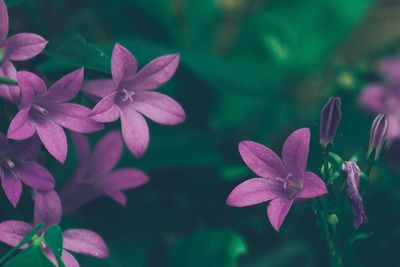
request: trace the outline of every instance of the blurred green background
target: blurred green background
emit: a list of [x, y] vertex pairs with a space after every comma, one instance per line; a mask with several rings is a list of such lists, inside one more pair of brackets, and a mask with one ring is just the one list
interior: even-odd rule
[[[266, 216], [266, 204], [240, 209], [225, 206], [225, 199], [234, 186], [253, 175], [243, 163], [237, 150], [238, 141], [249, 139], [265, 144], [278, 152], [286, 136], [298, 127], [312, 128], [312, 147], [308, 168], [317, 172], [322, 160], [318, 145], [319, 112], [329, 95], [339, 95], [342, 99], [344, 116], [336, 137], [335, 148], [346, 160], [366, 144], [373, 115], [367, 113], [358, 105], [358, 96], [365, 83], [378, 79], [373, 71], [374, 64], [380, 57], [395, 53], [400, 44], [400, 2], [395, 0], [375, 1], [367, 0], [38, 0], [5, 0], [9, 7], [11, 32], [36, 32], [50, 41], [45, 53], [33, 60], [19, 64], [18, 68], [37, 72], [49, 82], [53, 82], [67, 72], [82, 66], [86, 67], [86, 78], [108, 77], [111, 50], [116, 41], [130, 49], [142, 66], [156, 56], [177, 52], [181, 54], [181, 64], [175, 77], [159, 90], [178, 100], [187, 111], [187, 122], [174, 128], [150, 123], [150, 146], [145, 156], [138, 161], [125, 150], [120, 166], [133, 166], [146, 170], [152, 181], [144, 187], [128, 192], [128, 206], [122, 207], [108, 199], [97, 200], [70, 216], [64, 217], [61, 226], [65, 228], [90, 228], [103, 236], [110, 248], [112, 257], [103, 261], [84, 256], [77, 256], [81, 266], [144, 267], [235, 267], [328, 266], [326, 247], [310, 205], [306, 202], [295, 206], [288, 215], [279, 234], [273, 230]], [[385, 159], [372, 172], [373, 181], [366, 189], [365, 203], [370, 222], [359, 230], [370, 237], [352, 243], [346, 255], [348, 266], [399, 266], [400, 218], [400, 182], [398, 172], [389, 169]], [[67, 163], [63, 166], [44, 154], [41, 159], [57, 178], [57, 190], [70, 177], [76, 165], [75, 150], [70, 146]], [[0, 219], [21, 218], [31, 222], [32, 200], [27, 189], [16, 214], [1, 193]], [[342, 231], [352, 232], [351, 217], [338, 225]], [[90, 135], [93, 145], [105, 131]], [[92, 105], [86, 98], [78, 97], [81, 103]], [[119, 128], [119, 123], [108, 125], [107, 129]], [[2, 253], [9, 248], [4, 245], [0, 246]], [[3, 133], [8, 125], [2, 123]]]

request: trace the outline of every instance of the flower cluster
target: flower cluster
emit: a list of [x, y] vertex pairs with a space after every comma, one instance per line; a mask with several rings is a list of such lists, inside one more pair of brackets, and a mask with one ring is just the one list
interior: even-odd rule
[[[59, 224], [63, 214], [69, 213], [101, 196], [107, 196], [123, 205], [128, 201], [123, 191], [141, 186], [150, 180], [143, 171], [132, 168], [116, 168], [124, 147], [123, 140], [128, 148], [138, 159], [145, 153], [149, 140], [148, 127], [143, 115], [161, 124], [173, 125], [185, 121], [185, 112], [177, 102], [168, 96], [152, 91], [171, 79], [179, 65], [179, 54], [162, 56], [155, 59], [138, 71], [138, 64], [134, 56], [125, 48], [117, 43], [114, 48], [111, 61], [112, 79], [84, 81], [84, 69], [79, 69], [64, 76], [48, 88], [45, 82], [35, 74], [27, 71], [17, 71], [12, 62], [27, 60], [41, 53], [47, 44], [46, 40], [35, 34], [25, 33], [17, 34], [7, 38], [9, 25], [7, 9], [4, 0], [0, 0], [0, 77], [15, 80], [16, 84], [0, 84], [0, 97], [14, 104], [18, 111], [9, 124], [7, 135], [0, 133], [0, 177], [5, 194], [15, 208], [19, 203], [23, 183], [32, 189], [35, 201], [33, 225], [20, 221], [6, 221], [0, 224], [0, 241], [12, 246], [17, 246], [26, 235], [40, 222], [46, 226], [36, 234], [35, 240], [39, 242], [44, 254], [57, 266], [57, 261], [46, 245], [42, 237], [51, 225]], [[67, 267], [80, 266], [69, 251], [101, 258], [109, 257], [109, 250], [102, 238], [92, 231], [80, 229], [64, 230], [62, 260]], [[55, 189], [56, 180], [46, 168], [38, 162], [37, 156], [42, 144], [49, 154], [62, 164], [66, 161], [68, 150], [68, 144], [65, 130], [68, 130], [78, 153], [79, 165], [74, 174], [64, 187], [59, 196]], [[118, 131], [111, 132], [104, 136], [92, 152], [89, 142], [83, 134], [100, 131], [105, 128], [105, 123], [114, 121], [121, 118], [122, 134]], [[97, 104], [92, 110], [83, 105], [72, 102], [81, 91]]]

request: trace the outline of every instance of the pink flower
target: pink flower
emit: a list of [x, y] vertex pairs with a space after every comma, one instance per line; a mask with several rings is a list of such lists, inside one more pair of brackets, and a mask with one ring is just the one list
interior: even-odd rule
[[236, 187], [229, 195], [227, 201], [227, 205], [238, 207], [249, 206], [268, 201], [270, 201], [267, 212], [270, 221], [275, 230], [279, 230], [291, 206], [298, 200], [302, 200], [317, 197], [327, 193], [327, 189], [325, 184], [322, 179], [312, 172], [305, 171], [308, 157], [309, 150], [310, 132], [308, 128], [303, 128], [295, 131], [287, 138], [283, 146], [282, 153], [282, 160], [270, 149], [260, 144], [250, 141], [242, 141], [239, 145], [239, 151], [244, 161], [249, 168], [256, 173], [258, 177], [247, 180]]
[[63, 127], [78, 132], [93, 132], [101, 129], [102, 125], [89, 119], [88, 116], [90, 109], [80, 105], [66, 102], [73, 99], [79, 91], [82, 85], [84, 72], [82, 68], [63, 77], [55, 83], [48, 89], [44, 81], [34, 74], [29, 72], [18, 72], [18, 81], [21, 91], [20, 110], [13, 119], [9, 127], [7, 137], [16, 140], [21, 140], [26, 139], [32, 136], [36, 133], [45, 147], [56, 159], [62, 163], [65, 161], [68, 146]]
[[[38, 35], [30, 33], [22, 33], [16, 34], [8, 38], [7, 37], [9, 29], [9, 21], [7, 8], [3, 0], [0, 0], [0, 76], [7, 77], [12, 79], [16, 79], [16, 70], [10, 61], [22, 61], [30, 59], [39, 54], [45, 48], [47, 41]], [[6, 100], [14, 102], [18, 100], [19, 88], [15, 86], [0, 85], [0, 97], [5, 98]]]
[[121, 118], [122, 134], [124, 141], [131, 152], [137, 157], [141, 157], [147, 149], [149, 138], [149, 132], [148, 127], [143, 115], [160, 124], [172, 125], [180, 123], [185, 120], [185, 113], [181, 106], [174, 100], [166, 95], [150, 91], [166, 83], [176, 71], [179, 61], [179, 55], [176, 54], [163, 56], [156, 58], [137, 72], [137, 62], [134, 56], [126, 49], [120, 45], [116, 44], [113, 51], [111, 63], [112, 79], [88, 81], [83, 90], [91, 98], [101, 98], [90, 114], [92, 119], [99, 122], [111, 122]]
[[83, 134], [72, 133], [71, 135], [78, 154], [79, 166], [75, 174], [66, 185], [61, 192], [61, 197], [63, 205], [63, 212], [67, 213], [71, 212], [88, 203], [102, 196], [107, 196], [111, 198], [122, 205], [125, 205], [127, 201], [124, 190], [132, 189], [141, 186], [149, 181], [148, 176], [143, 172], [137, 169], [131, 168], [114, 169], [123, 151], [123, 144], [120, 132], [114, 131], [102, 138], [93, 151], [91, 151], [88, 141]]

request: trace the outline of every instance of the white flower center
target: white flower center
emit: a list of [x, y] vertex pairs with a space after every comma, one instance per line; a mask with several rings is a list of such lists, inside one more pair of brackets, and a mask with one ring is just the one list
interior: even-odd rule
[[121, 99], [123, 102], [127, 102], [127, 101], [131, 102], [133, 101], [133, 97], [135, 94], [136, 93], [132, 90], [128, 90], [124, 88], [122, 90], [122, 94]]

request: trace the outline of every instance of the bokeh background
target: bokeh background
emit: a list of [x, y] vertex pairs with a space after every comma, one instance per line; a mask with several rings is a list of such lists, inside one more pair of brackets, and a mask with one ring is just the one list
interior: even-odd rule
[[[330, 94], [342, 97], [343, 117], [335, 142], [335, 150], [347, 160], [366, 144], [373, 116], [359, 106], [359, 94], [366, 83], [380, 79], [374, 71], [376, 60], [396, 53], [400, 44], [400, 2], [395, 0], [87, 0], [6, 0], [10, 11], [11, 32], [36, 32], [50, 41], [44, 54], [17, 67], [38, 73], [51, 83], [67, 72], [82, 66], [86, 67], [86, 78], [108, 77], [111, 49], [117, 41], [129, 48], [143, 65], [156, 56], [176, 52], [181, 54], [181, 64], [175, 77], [159, 90], [178, 100], [187, 111], [187, 121], [182, 125], [170, 127], [150, 123], [150, 147], [144, 157], [138, 161], [126, 150], [120, 165], [141, 168], [150, 175], [152, 181], [143, 187], [128, 192], [128, 204], [124, 208], [108, 199], [101, 199], [64, 218], [60, 226], [93, 229], [103, 236], [110, 248], [112, 257], [103, 261], [83, 256], [77, 256], [82, 266], [142, 267], [235, 267], [328, 266], [326, 246], [309, 203], [297, 204], [290, 212], [279, 234], [274, 231], [266, 218], [266, 204], [240, 209], [225, 206], [225, 199], [234, 186], [253, 175], [242, 162], [236, 147], [239, 141], [249, 139], [265, 144], [278, 152], [286, 136], [298, 127], [312, 128], [312, 147], [308, 167], [317, 172], [322, 161], [318, 140], [319, 113]], [[340, 240], [347, 245], [346, 257], [350, 266], [399, 266], [400, 218], [400, 179], [393, 156], [390, 166], [387, 154], [372, 173], [371, 183], [365, 186], [365, 204], [369, 222], [359, 230], [368, 238], [357, 240]], [[57, 178], [57, 190], [72, 174], [76, 165], [75, 151], [71, 145], [66, 163], [63, 167], [45, 153], [40, 158]], [[17, 218], [30, 221], [32, 217], [31, 196], [27, 189], [16, 213], [1, 194], [0, 220]], [[351, 217], [339, 222], [339, 229], [352, 237]], [[89, 135], [94, 145], [105, 131]], [[82, 96], [76, 100], [90, 106], [90, 102]], [[0, 126], [3, 133], [8, 126], [3, 121]], [[106, 129], [120, 128], [116, 122]], [[9, 248], [4, 245], [0, 245], [2, 253]]]

